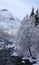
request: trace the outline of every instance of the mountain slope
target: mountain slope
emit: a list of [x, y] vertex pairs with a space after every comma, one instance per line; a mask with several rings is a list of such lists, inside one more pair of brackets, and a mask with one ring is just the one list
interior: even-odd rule
[[[0, 28], [5, 30], [13, 30], [14, 32], [14, 29], [17, 29], [17, 31], [21, 23], [19, 19], [14, 17], [7, 9], [3, 9], [1, 10], [0, 11]], [[15, 32], [17, 32], [16, 30]], [[7, 32], [8, 32], [9, 31], [7, 31]]]
[[[13, 45], [13, 42], [15, 42], [16, 34], [17, 36], [17, 31], [18, 31], [21, 24], [21, 21], [17, 18], [15, 18], [7, 9], [4, 9], [0, 10], [0, 49], [2, 49], [5, 45], [8, 46], [8, 44], [11, 45]], [[2, 43], [3, 43], [3, 44], [2, 45]], [[10, 43], [12, 44], [9, 44]]]

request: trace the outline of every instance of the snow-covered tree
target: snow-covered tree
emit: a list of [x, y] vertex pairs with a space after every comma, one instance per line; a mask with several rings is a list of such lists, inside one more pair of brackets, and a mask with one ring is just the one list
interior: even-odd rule
[[[38, 43], [38, 40], [39, 38], [38, 38], [39, 34], [38, 33], [39, 32], [39, 30], [38, 30], [39, 28], [37, 28], [35, 27], [35, 23], [34, 23], [34, 17], [29, 17], [28, 20], [23, 20], [20, 28], [20, 27], [17, 35], [17, 39], [16, 39], [16, 46], [15, 46], [15, 51], [17, 52], [17, 55], [21, 55], [26, 57], [30, 56], [30, 57], [35, 58], [37, 57], [37, 47], [38, 47], [39, 43]], [[38, 35], [37, 34], [38, 34]], [[36, 53], [35, 53], [36, 52]]]

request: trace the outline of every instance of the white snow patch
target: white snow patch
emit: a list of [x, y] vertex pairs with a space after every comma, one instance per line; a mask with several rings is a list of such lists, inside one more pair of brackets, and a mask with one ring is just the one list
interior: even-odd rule
[[25, 63], [25, 61], [22, 61], [22, 63]]
[[18, 56], [16, 52], [15, 52], [10, 56]]
[[11, 48], [15, 46], [15, 44], [10, 45], [12, 44], [7, 44], [9, 45], [5, 47], [7, 48]]

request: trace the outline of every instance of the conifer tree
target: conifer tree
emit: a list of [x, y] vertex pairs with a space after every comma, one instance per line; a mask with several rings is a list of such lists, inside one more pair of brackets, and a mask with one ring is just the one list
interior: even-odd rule
[[35, 21], [35, 25], [38, 25], [39, 21], [37, 20], [39, 19], [38, 16], [38, 9], [36, 10]]
[[34, 9], [33, 7], [30, 15], [31, 16], [35, 15], [34, 14]]

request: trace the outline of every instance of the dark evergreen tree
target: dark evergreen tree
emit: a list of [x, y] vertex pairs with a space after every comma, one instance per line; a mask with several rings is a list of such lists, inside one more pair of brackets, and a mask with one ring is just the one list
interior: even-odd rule
[[36, 11], [36, 15], [38, 16], [38, 8]]
[[34, 14], [34, 9], [33, 7], [30, 15], [31, 16], [35, 15]]
[[39, 21], [38, 13], [38, 9], [36, 10], [35, 21], [35, 25], [38, 25]]

